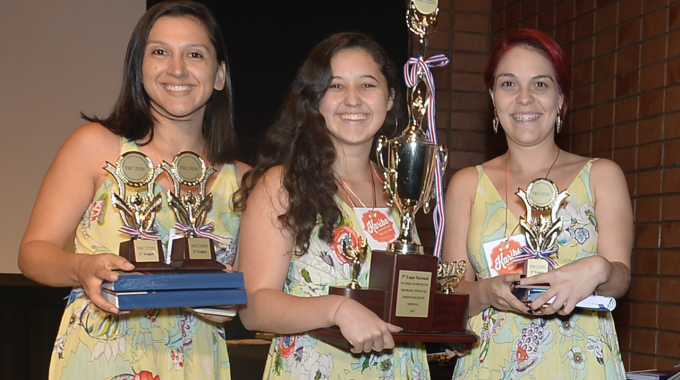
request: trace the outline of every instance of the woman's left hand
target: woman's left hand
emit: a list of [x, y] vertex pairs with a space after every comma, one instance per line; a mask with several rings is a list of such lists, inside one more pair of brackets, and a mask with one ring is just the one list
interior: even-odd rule
[[[569, 315], [574, 309], [577, 303], [591, 295], [600, 284], [606, 281], [613, 269], [611, 264], [606, 258], [598, 256], [592, 256], [580, 259], [543, 274], [521, 279], [519, 284], [524, 285], [550, 284], [549, 288], [533, 302], [528, 307], [536, 314], [550, 315], [556, 313], [562, 315]], [[545, 305], [552, 297], [556, 297], [550, 305]]]

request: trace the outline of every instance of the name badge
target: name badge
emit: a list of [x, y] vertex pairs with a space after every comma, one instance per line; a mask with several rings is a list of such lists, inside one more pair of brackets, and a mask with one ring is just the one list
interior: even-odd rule
[[522, 234], [487, 242], [482, 245], [485, 257], [489, 267], [490, 277], [494, 277], [501, 274], [518, 273], [522, 273], [523, 269], [523, 263], [513, 263], [513, 258], [521, 253], [521, 247], [526, 246], [526, 237]]
[[398, 234], [397, 225], [388, 208], [366, 208], [358, 207], [354, 209], [356, 215], [359, 220], [370, 247], [373, 250], [385, 250], [390, 242], [397, 238]]

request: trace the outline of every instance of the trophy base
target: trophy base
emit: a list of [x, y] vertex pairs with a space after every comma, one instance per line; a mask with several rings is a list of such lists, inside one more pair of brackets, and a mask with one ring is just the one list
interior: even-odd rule
[[173, 240], [170, 266], [176, 269], [185, 270], [222, 270], [226, 267], [217, 261], [215, 253], [213, 241], [205, 238], [180, 238]]
[[[392, 337], [395, 343], [409, 342], [426, 343], [452, 343], [464, 350], [472, 349], [472, 345], [478, 341], [478, 336], [473, 332], [466, 329], [461, 331], [437, 331], [413, 333], [405, 332], [391, 333]], [[347, 350], [351, 349], [352, 347], [343, 336], [338, 327], [333, 327], [317, 329], [308, 332], [318, 336], [321, 341], [339, 348]]]
[[352, 289], [337, 287], [329, 287], [329, 294], [339, 295], [351, 298], [368, 308], [385, 321], [403, 328], [403, 333], [421, 337], [423, 342], [437, 342], [429, 336], [451, 332], [458, 332], [466, 331], [467, 325], [469, 295], [460, 293], [446, 294], [435, 291], [436, 273], [438, 262], [436, 257], [429, 255], [401, 255], [386, 251], [372, 251], [370, 281], [370, 289]]
[[165, 264], [162, 243], [158, 240], [128, 240], [120, 243], [119, 248], [119, 256], [120, 256], [126, 259], [135, 266], [135, 270], [148, 271], [164, 271], [176, 269], [169, 265]]

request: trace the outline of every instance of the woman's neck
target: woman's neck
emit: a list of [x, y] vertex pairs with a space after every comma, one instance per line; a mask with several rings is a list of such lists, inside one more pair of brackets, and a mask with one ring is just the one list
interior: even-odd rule
[[532, 173], [538, 170], [542, 170], [542, 166], [550, 167], [558, 156], [559, 147], [552, 140], [550, 142], [536, 146], [530, 147], [523, 147], [511, 144], [508, 144], [508, 153], [506, 157], [508, 168], [511, 172], [520, 173]]
[[[372, 168], [369, 158], [368, 152], [361, 152], [357, 151], [353, 152], [342, 151], [338, 151], [336, 160], [333, 165], [334, 170], [343, 180], [352, 182], [364, 180], [370, 177]], [[349, 153], [356, 153], [354, 154], [347, 154]]]

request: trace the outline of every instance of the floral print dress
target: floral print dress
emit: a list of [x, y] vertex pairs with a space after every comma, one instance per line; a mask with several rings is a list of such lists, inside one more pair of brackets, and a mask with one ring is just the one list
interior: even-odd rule
[[[80, 288], [76, 288], [71, 293], [61, 322], [51, 358], [49, 379], [117, 380], [230, 379], [230, 367], [223, 327], [182, 309], [161, 309], [137, 310], [118, 316], [104, 312], [95, 306]], [[82, 254], [96, 254], [106, 252], [118, 253], [120, 241], [128, 240], [129, 236], [118, 231], [122, 224], [118, 211], [110, 202], [110, 194], [118, 189], [114, 178], [110, 175], [97, 191], [93, 201], [76, 230], [75, 251]], [[233, 165], [224, 165], [212, 185], [213, 205], [206, 219], [215, 223], [213, 233], [223, 238], [224, 244], [216, 243], [216, 252], [218, 260], [223, 263], [232, 263], [235, 256], [240, 217], [232, 211], [231, 196], [239, 188]], [[163, 195], [163, 202], [156, 215], [155, 223], [165, 248], [170, 230], [174, 227], [175, 217]], [[121, 153], [138, 149], [134, 143], [123, 139]], [[162, 192], [161, 186], [156, 186], [156, 193]]]
[[[277, 336], [273, 341], [270, 349], [263, 379], [330, 379], [334, 380], [347, 379], [406, 379], [417, 380], [430, 378], [425, 349], [420, 343], [397, 344], [395, 348], [378, 353], [355, 355], [323, 342], [314, 335], [307, 334]], [[342, 220], [336, 227], [333, 234], [333, 241], [330, 245], [318, 238], [318, 230], [314, 232], [308, 252], [303, 256], [292, 255], [286, 282], [283, 292], [301, 297], [311, 297], [327, 295], [329, 286], [345, 287], [350, 280], [350, 264], [341, 253], [340, 241], [349, 237], [355, 246], [359, 241], [359, 237], [363, 237], [363, 232], [352, 208], [336, 197], [336, 201], [342, 211]], [[369, 281], [370, 263], [370, 250], [358, 279], [361, 287], [367, 287]]]
[[[470, 352], [459, 359], [452, 379], [530, 379], [534, 380], [553, 379], [626, 379], [613, 320], [610, 312], [576, 309], [570, 316], [533, 317], [489, 308], [470, 318], [471, 327], [481, 338]], [[563, 218], [563, 228], [558, 238], [559, 258], [554, 258], [560, 266], [581, 258], [596, 255], [598, 232], [590, 186], [590, 171], [594, 160], [589, 160], [569, 187], [566, 204], [557, 214]], [[489, 278], [489, 267], [483, 252], [482, 243], [502, 239], [504, 234], [506, 205], [482, 168], [478, 166], [478, 185], [473, 207], [467, 241], [468, 255], [478, 278]], [[512, 227], [518, 223], [517, 218], [508, 211], [508, 223]]]

